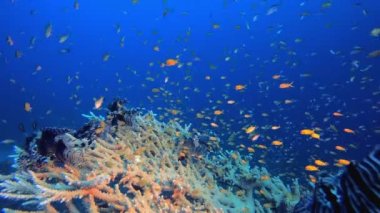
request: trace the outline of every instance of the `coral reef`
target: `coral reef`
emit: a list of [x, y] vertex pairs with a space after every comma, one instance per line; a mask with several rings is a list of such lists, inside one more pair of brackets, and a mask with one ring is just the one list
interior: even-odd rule
[[[9, 175], [0, 176], [0, 197], [17, 202], [19, 210], [53, 212], [63, 211], [76, 212], [266, 212], [286, 210], [290, 211], [300, 199], [300, 193], [298, 182], [294, 180], [292, 187], [286, 185], [277, 177], [271, 177], [266, 168], [250, 167], [249, 158], [241, 156], [239, 153], [222, 150], [219, 145], [220, 141], [217, 137], [190, 131], [190, 125], [183, 127], [175, 122], [162, 123], [156, 120], [152, 112], [143, 113], [139, 110], [126, 108], [123, 101], [117, 100], [109, 106], [109, 112], [105, 120], [93, 119], [78, 131], [57, 131], [44, 139], [44, 131], [30, 141], [25, 149], [16, 148], [15, 160], [17, 171]], [[52, 150], [47, 153], [41, 150]], [[29, 147], [34, 147], [33, 153]], [[11, 209], [3, 209], [11, 212]], [[50, 148], [44, 149], [41, 146]]]

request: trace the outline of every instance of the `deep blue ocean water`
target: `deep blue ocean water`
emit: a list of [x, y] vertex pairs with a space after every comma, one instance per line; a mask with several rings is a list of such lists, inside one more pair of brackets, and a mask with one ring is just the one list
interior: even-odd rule
[[[309, 173], [303, 169], [317, 158], [328, 162], [329, 166], [322, 169], [335, 173], [340, 168], [333, 165], [336, 159], [360, 160], [374, 145], [379, 144], [380, 69], [380, 57], [368, 58], [370, 52], [380, 49], [380, 37], [371, 36], [371, 30], [380, 27], [380, 1], [242, 1], [170, 1], [100, 1], [78, 0], [79, 8], [74, 7], [75, 1], [21, 0], [7, 1], [0, 1], [0, 129], [0, 140], [15, 139], [15, 144], [0, 144], [0, 161], [6, 161], [14, 145], [23, 146], [24, 138], [36, 128], [49, 126], [77, 128], [87, 121], [80, 114], [92, 112], [105, 115], [105, 109], [94, 110], [94, 100], [104, 96], [106, 105], [116, 97], [128, 98], [130, 107], [141, 107], [153, 111], [163, 120], [177, 119], [183, 124], [191, 123], [198, 131], [213, 132], [222, 138], [224, 147], [238, 150], [241, 144], [246, 147], [260, 144], [269, 147], [264, 150], [256, 148], [251, 164], [255, 166], [261, 158], [270, 172], [287, 177], [299, 177], [306, 180]], [[310, 139], [298, 133], [303, 129], [320, 129], [321, 140]], [[255, 125], [260, 138], [254, 143], [243, 130], [250, 125]], [[161, 65], [169, 58], [178, 59], [178, 65], [170, 67]], [[52, 37], [45, 38], [45, 29], [50, 23], [52, 27]], [[295, 87], [287, 89], [279, 89], [280, 83], [292, 83]], [[344, 146], [348, 150], [344, 153], [334, 149], [336, 145]], [[271, 146], [273, 140], [283, 141], [282, 147]], [[26, 112], [23, 105], [27, 102], [31, 104], [32, 112]], [[232, 133], [238, 134], [229, 146], [227, 140]], [[244, 91], [235, 91], [235, 85], [246, 85]], [[62, 35], [69, 35], [66, 42], [58, 43]], [[355, 134], [343, 133], [344, 128], [353, 129]], [[333, 117], [332, 112], [342, 112], [343, 117]], [[223, 110], [223, 115], [214, 115], [214, 110]], [[270, 128], [275, 125], [281, 126], [277, 131]], [[7, 37], [11, 38], [14, 44], [7, 43]], [[22, 57], [15, 57], [16, 51], [20, 52]], [[109, 60], [103, 61], [104, 55], [109, 55]], [[234, 100], [236, 104], [228, 104], [227, 100]], [[155, 88], [160, 88], [160, 92], [151, 92]], [[219, 127], [211, 127], [210, 123], [216, 123]], [[204, 118], [197, 118], [197, 113], [201, 113]], [[279, 79], [273, 79], [273, 75], [280, 75]], [[285, 99], [293, 102], [285, 105]], [[248, 153], [244, 147], [241, 153]], [[245, 118], [245, 113], [252, 117]], [[42, 70], [36, 71], [38, 65]]]

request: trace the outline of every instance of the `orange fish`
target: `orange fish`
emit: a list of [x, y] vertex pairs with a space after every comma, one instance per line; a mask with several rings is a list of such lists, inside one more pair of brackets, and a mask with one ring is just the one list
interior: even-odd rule
[[334, 111], [333, 116], [338, 117], [342, 117], [343, 115], [343, 114], [339, 112], [335, 112]]
[[286, 89], [294, 87], [293, 84], [293, 82], [289, 83], [281, 83], [279, 86], [280, 89]]
[[248, 152], [252, 153], [255, 152], [254, 148], [250, 147], [247, 148]]
[[24, 106], [24, 110], [27, 112], [31, 112], [32, 108], [30, 103], [29, 102], [25, 102]]
[[347, 151], [345, 150], [347, 149], [342, 146], [337, 145], [336, 147], [335, 145], [335, 149], [339, 151]]
[[355, 134], [354, 130], [347, 128], [343, 129], [344, 132], [351, 134]]
[[104, 97], [101, 97], [95, 101], [94, 105], [94, 109], [100, 109], [103, 103], [104, 99]]
[[303, 135], [309, 135], [310, 136], [315, 133], [314, 130], [308, 129], [304, 129], [300, 131], [300, 134]]
[[319, 171], [319, 168], [317, 166], [311, 165], [307, 165], [305, 168], [305, 170], [314, 172], [315, 171]]
[[282, 76], [280, 75], [276, 74], [278, 75], [274, 75], [273, 74], [272, 79], [276, 80], [280, 78]]
[[215, 110], [214, 113], [214, 115], [219, 115], [223, 114], [223, 111], [221, 110]]
[[338, 167], [339, 166], [343, 166], [341, 165], [346, 166], [350, 164], [350, 161], [345, 159], [338, 159], [337, 162]]
[[315, 176], [311, 175], [309, 175], [309, 179], [312, 183], [316, 183], [317, 182], [317, 178]]
[[279, 146], [283, 145], [283, 142], [279, 141], [280, 140], [276, 140], [272, 142], [272, 145], [277, 146]]
[[235, 86], [235, 90], [238, 91], [244, 90], [246, 87], [246, 85], [243, 85], [239, 84]]
[[321, 160], [316, 160], [314, 161], [315, 165], [320, 166], [327, 166], [328, 164], [328, 163]]
[[169, 66], [174, 66], [178, 64], [178, 60], [174, 59], [167, 59], [166, 62], [166, 66], [171, 67]]

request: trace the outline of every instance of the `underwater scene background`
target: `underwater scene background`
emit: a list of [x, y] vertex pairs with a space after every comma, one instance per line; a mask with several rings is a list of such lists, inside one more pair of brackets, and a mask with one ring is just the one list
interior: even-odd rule
[[[152, 111], [157, 122], [169, 124], [174, 121], [184, 127], [191, 124], [188, 130], [210, 136], [210, 141], [218, 141], [218, 146], [230, 153], [238, 153], [231, 158], [246, 156], [246, 164], [266, 168], [271, 175], [280, 177], [284, 183], [289, 184], [297, 177], [302, 190], [311, 192], [321, 171], [336, 176], [351, 162], [360, 161], [379, 143], [380, 131], [379, 119], [380, 93], [380, 2], [375, 0], [361, 1], [310, 0], [294, 1], [245, 1], [241, 0], [177, 1], [166, 0], [158, 1], [91, 1], [5, 0], [0, 2], [0, 98], [0, 150], [1, 174], [7, 174], [16, 171], [10, 167], [15, 161], [8, 156], [14, 154], [14, 146], [25, 147], [25, 138], [44, 127], [79, 129], [90, 120], [85, 116], [92, 112], [97, 116], [107, 117], [112, 110], [106, 106], [117, 98], [127, 99], [126, 108], [141, 108], [142, 114]], [[263, 207], [265, 211], [284, 211], [273, 201]], [[211, 150], [201, 152], [202, 156], [213, 155]], [[253, 212], [248, 206], [244, 211]], [[179, 138], [188, 136], [173, 134]], [[104, 122], [106, 126], [116, 124]], [[119, 135], [111, 131], [110, 136]]]

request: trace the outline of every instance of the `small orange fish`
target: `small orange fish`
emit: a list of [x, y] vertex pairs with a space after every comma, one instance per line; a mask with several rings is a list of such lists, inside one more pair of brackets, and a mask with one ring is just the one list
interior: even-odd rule
[[347, 151], [345, 150], [347, 149], [342, 146], [337, 145], [336, 147], [335, 145], [335, 149], [339, 151]]
[[247, 148], [247, 149], [249, 153], [251, 153], [255, 152], [254, 148], [250, 147]]
[[316, 183], [317, 182], [317, 178], [315, 176], [311, 175], [309, 175], [309, 179], [312, 183]]
[[303, 135], [309, 135], [310, 136], [315, 133], [314, 130], [308, 129], [304, 129], [300, 131], [300, 134]]
[[167, 59], [166, 62], [166, 66], [171, 67], [169, 66], [174, 66], [178, 64], [178, 60], [174, 59]]
[[283, 145], [283, 142], [279, 141], [280, 140], [276, 140], [272, 142], [272, 145], [277, 146], [279, 146]]
[[327, 166], [328, 164], [328, 163], [321, 160], [318, 160], [318, 159], [314, 161], [315, 165], [320, 166]]
[[272, 126], [271, 128], [272, 130], [276, 130], [280, 129], [280, 126]]
[[223, 111], [221, 110], [215, 110], [214, 113], [214, 115], [222, 115], [223, 113]]
[[319, 171], [319, 168], [317, 166], [311, 165], [307, 165], [306, 167], [305, 165], [305, 170], [314, 172], [315, 171]]
[[350, 164], [350, 161], [345, 159], [338, 159], [337, 162], [338, 166], [340, 166], [338, 165], [343, 166], [341, 165], [346, 166]]
[[280, 89], [286, 89], [294, 87], [293, 84], [293, 82], [289, 83], [281, 83], [279, 86]]
[[342, 117], [343, 115], [343, 114], [339, 112], [335, 112], [334, 111], [333, 116], [338, 117]]
[[246, 87], [246, 85], [239, 84], [235, 86], [235, 90], [238, 91], [244, 90]]
[[255, 126], [250, 126], [244, 131], [248, 134], [249, 134], [253, 132], [256, 128]]
[[272, 79], [276, 80], [280, 78], [282, 76], [277, 74], [275, 75], [274, 76], [273, 74]]
[[103, 103], [104, 99], [104, 97], [101, 97], [95, 101], [94, 105], [94, 109], [100, 109]]
[[32, 110], [31, 104], [29, 102], [25, 102], [24, 106], [24, 110], [27, 112], [31, 112]]
[[347, 128], [343, 129], [344, 132], [351, 134], [355, 134], [354, 130]]

